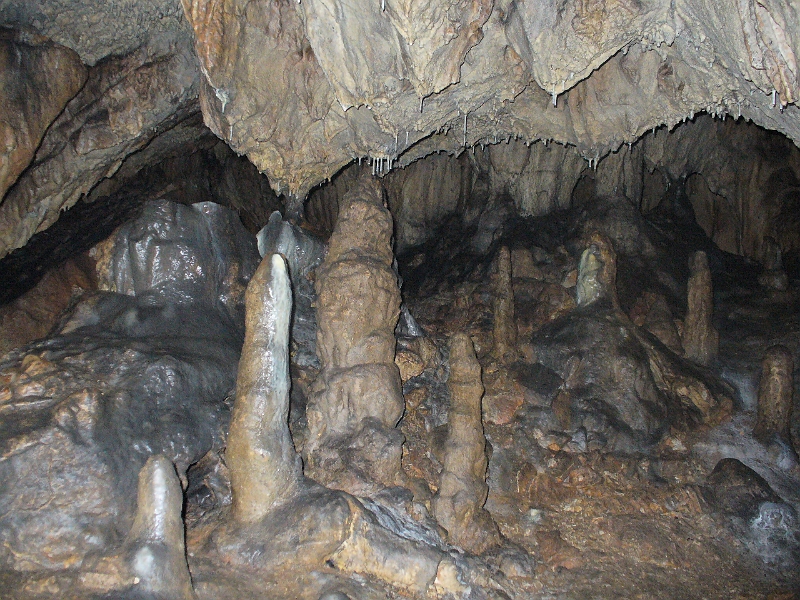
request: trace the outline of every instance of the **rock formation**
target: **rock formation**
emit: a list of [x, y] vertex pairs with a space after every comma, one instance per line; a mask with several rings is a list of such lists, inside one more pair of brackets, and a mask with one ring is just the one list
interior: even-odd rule
[[284, 569], [318, 569], [327, 563], [345, 572], [369, 575], [412, 593], [423, 594], [427, 592], [460, 593], [467, 589], [457, 580], [458, 570], [452, 560], [440, 549], [403, 537], [379, 524], [377, 519], [360, 501], [346, 493], [327, 489], [303, 476], [300, 460], [294, 450], [287, 422], [289, 403], [288, 343], [291, 308], [291, 288], [285, 260], [276, 254], [264, 258], [247, 291], [247, 328], [237, 384], [237, 394], [228, 442], [228, 461], [230, 466], [233, 503], [230, 517], [212, 533], [211, 542], [225, 562], [254, 568], [266, 576]]
[[232, 416], [226, 458], [231, 474], [233, 519], [243, 523], [258, 522], [277, 504], [295, 495], [302, 476], [302, 465], [296, 453], [288, 428], [289, 394], [289, 323], [291, 312], [291, 286], [284, 260], [278, 253], [264, 258], [247, 291], [246, 335], [237, 377], [236, 400]]
[[762, 252], [763, 254], [762, 263], [763, 271], [759, 276], [758, 281], [765, 288], [778, 291], [786, 291], [788, 288], [788, 277], [786, 272], [783, 267], [782, 254], [781, 247], [774, 238], [767, 236], [764, 240]]
[[184, 538], [184, 524], [182, 519], [183, 495], [179, 479], [171, 462], [162, 456], [151, 456], [141, 470], [139, 475], [136, 517], [125, 544], [132, 572], [138, 581], [134, 588], [163, 600], [192, 600], [194, 595], [186, 557]]
[[365, 491], [373, 483], [385, 486], [394, 485], [400, 466], [402, 436], [395, 428], [404, 408], [399, 372], [394, 360], [396, 342], [394, 332], [398, 320], [400, 299], [396, 273], [392, 268], [393, 256], [391, 247], [392, 221], [390, 213], [384, 208], [381, 188], [379, 182], [365, 180], [357, 185], [346, 198], [330, 242], [328, 253], [316, 276], [317, 302], [317, 351], [321, 366], [307, 410], [309, 437], [305, 451], [307, 474], [321, 482], [356, 493]]
[[0, 32], [0, 103], [3, 107], [0, 126], [0, 199], [30, 162], [46, 130], [68, 102], [82, 88], [87, 76], [86, 69], [74, 52], [41, 36], [2, 28]]
[[450, 394], [447, 437], [444, 450], [444, 462], [438, 491], [433, 500], [433, 508], [436, 519], [448, 531], [448, 541], [478, 555], [491, 547], [499, 544], [500, 538], [498, 529], [484, 505], [488, 492], [486, 477], [488, 462], [486, 455], [481, 409], [481, 400], [484, 390], [481, 380], [481, 368], [475, 355], [474, 347], [467, 334], [455, 334], [450, 341], [450, 372], [448, 383]]
[[503, 246], [498, 254], [497, 261], [497, 271], [494, 286], [495, 297], [494, 302], [494, 355], [501, 360], [516, 353], [516, 326], [514, 308], [514, 294], [512, 282], [512, 272], [511, 255], [508, 248]]
[[690, 260], [690, 276], [688, 284], [687, 313], [684, 323], [683, 334], [683, 341], [686, 357], [702, 365], [707, 365], [717, 357], [719, 343], [719, 335], [712, 322], [714, 300], [711, 275], [706, 254], [702, 251], [697, 251]]
[[206, 205], [188, 207], [159, 202], [146, 205], [140, 218], [125, 225], [100, 250], [100, 282], [107, 291], [86, 294], [51, 337], [14, 351], [0, 361], [0, 428], [4, 454], [0, 460], [0, 498], [6, 508], [0, 520], [0, 562], [7, 569], [55, 569], [83, 563], [85, 557], [115, 546], [127, 533], [133, 519], [137, 473], [152, 454], [161, 454], [176, 465], [180, 476], [213, 447], [220, 448], [229, 413], [224, 399], [235, 383], [235, 367], [241, 346], [242, 324], [234, 320], [243, 308], [243, 291], [258, 257], [255, 242], [228, 209]]
[[620, 308], [616, 288], [617, 255], [607, 235], [594, 231], [585, 243], [586, 249], [582, 252], [577, 282], [578, 309], [545, 326], [532, 338], [537, 358], [546, 367], [558, 373], [562, 381], [561, 390], [551, 404], [552, 417], [561, 429], [571, 432], [583, 427], [591, 439], [623, 451], [646, 446], [660, 439], [670, 425], [683, 429], [702, 424], [715, 424], [729, 415], [732, 408], [730, 393], [723, 383], [680, 358], [635, 325]]
[[777, 345], [769, 348], [763, 359], [758, 394], [757, 421], [753, 433], [756, 438], [765, 443], [770, 443], [775, 438], [792, 448], [794, 448], [790, 429], [792, 413], [794, 389], [793, 376], [794, 363], [792, 353], [786, 346]]

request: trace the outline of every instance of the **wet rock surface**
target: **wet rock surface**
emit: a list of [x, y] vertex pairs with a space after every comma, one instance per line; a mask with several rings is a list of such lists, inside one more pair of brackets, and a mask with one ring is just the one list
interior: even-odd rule
[[230, 407], [225, 400], [235, 382], [235, 367], [241, 343], [242, 293], [257, 258], [255, 242], [226, 209], [205, 205], [191, 208], [162, 202], [147, 206], [142, 217], [122, 228], [106, 245], [100, 269], [101, 286], [113, 285], [118, 292], [96, 292], [83, 298], [50, 338], [12, 352], [2, 361], [2, 471], [4, 566], [17, 569], [62, 568], [80, 565], [87, 555], [115, 546], [127, 533], [133, 516], [137, 473], [151, 454], [161, 454], [175, 464], [184, 481], [187, 468], [221, 442]]

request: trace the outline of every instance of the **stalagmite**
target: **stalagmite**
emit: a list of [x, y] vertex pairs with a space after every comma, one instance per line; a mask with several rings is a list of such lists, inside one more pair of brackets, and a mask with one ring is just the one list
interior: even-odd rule
[[702, 251], [697, 251], [690, 260], [690, 276], [688, 284], [687, 315], [684, 323], [683, 344], [686, 357], [702, 365], [707, 365], [718, 355], [719, 335], [712, 322], [713, 308], [713, 292], [711, 275], [706, 254]]
[[589, 238], [587, 247], [582, 254], [579, 264], [576, 292], [576, 300], [579, 307], [590, 305], [600, 300], [604, 300], [616, 309], [620, 308], [616, 290], [616, 256], [611, 241], [604, 235], [595, 231]]
[[164, 600], [186, 600], [194, 598], [190, 575], [185, 555], [184, 526], [182, 518], [183, 498], [181, 485], [173, 465], [165, 456], [157, 455], [150, 458], [139, 473], [137, 508], [135, 519], [126, 544], [129, 563], [134, 576], [138, 579], [137, 589]]
[[317, 351], [321, 366], [307, 410], [309, 437], [306, 447], [306, 474], [322, 483], [358, 494], [368, 494], [371, 488], [395, 485], [399, 473], [403, 437], [395, 427], [404, 409], [399, 372], [394, 362], [396, 340], [394, 333], [400, 311], [400, 295], [396, 273], [392, 268], [392, 216], [383, 204], [383, 192], [378, 181], [361, 181], [344, 200], [325, 261], [317, 272]]
[[497, 358], [502, 360], [506, 357], [515, 353], [516, 345], [516, 329], [511, 257], [508, 247], [503, 246], [498, 253], [497, 264], [497, 271], [494, 288], [494, 353]]
[[780, 246], [776, 240], [769, 236], [764, 237], [762, 253], [763, 255], [762, 262], [763, 270], [758, 279], [760, 285], [768, 289], [779, 291], [784, 291], [788, 289], [788, 277], [786, 272], [783, 267], [782, 254]]
[[291, 313], [291, 287], [284, 259], [277, 253], [264, 260], [248, 286], [246, 296], [246, 333], [237, 379], [236, 398], [231, 423], [226, 459], [231, 475], [234, 519], [244, 522], [257, 522], [280, 500], [289, 497], [295, 492], [303, 471], [288, 430], [289, 392], [289, 321]]
[[777, 437], [783, 442], [793, 447], [790, 429], [793, 399], [793, 371], [794, 365], [792, 353], [787, 347], [780, 345], [769, 347], [764, 357], [758, 392], [758, 408], [756, 425], [753, 432], [755, 437], [765, 443], [771, 442], [773, 437]]
[[231, 517], [211, 534], [212, 544], [225, 562], [282, 574], [288, 568], [317, 569], [326, 563], [348, 573], [367, 574], [415, 594], [436, 593], [462, 594], [468, 588], [458, 581], [456, 565], [442, 550], [401, 536], [380, 524], [358, 499], [344, 492], [327, 489], [304, 477], [292, 441], [288, 425], [289, 393], [288, 328], [291, 311], [291, 289], [285, 261], [280, 255], [271, 255], [263, 260], [247, 289], [247, 327], [237, 383], [237, 391], [226, 455], [230, 473], [233, 502]]
[[500, 543], [499, 531], [490, 514], [483, 508], [488, 492], [486, 477], [488, 463], [485, 452], [485, 440], [482, 422], [481, 401], [484, 391], [481, 376], [481, 368], [476, 357], [472, 342], [468, 335], [460, 333], [453, 336], [450, 343], [450, 372], [448, 384], [451, 398], [448, 420], [448, 432], [445, 447], [444, 465], [438, 491], [433, 501], [434, 514], [441, 525], [446, 528], [451, 542], [471, 552], [480, 553]]

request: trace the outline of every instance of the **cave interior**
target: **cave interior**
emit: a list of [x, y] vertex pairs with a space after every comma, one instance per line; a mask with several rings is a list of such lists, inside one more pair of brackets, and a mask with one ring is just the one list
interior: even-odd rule
[[461, 0], [345, 2], [341, 0], [0, 0], [0, 411], [0, 595], [7, 598], [365, 600], [400, 598], [800, 598], [800, 414], [794, 374], [800, 352], [800, 21], [799, 2], [695, 0]]

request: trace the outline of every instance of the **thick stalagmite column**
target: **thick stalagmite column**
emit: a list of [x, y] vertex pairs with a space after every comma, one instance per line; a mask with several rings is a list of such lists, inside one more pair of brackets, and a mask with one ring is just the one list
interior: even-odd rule
[[500, 542], [498, 530], [489, 513], [483, 507], [488, 494], [486, 475], [488, 463], [485, 452], [485, 440], [482, 422], [481, 401], [484, 391], [481, 376], [481, 368], [476, 356], [472, 342], [468, 335], [460, 333], [453, 336], [450, 345], [450, 374], [448, 384], [451, 398], [448, 420], [448, 432], [445, 448], [444, 467], [441, 476], [440, 487], [433, 501], [434, 516], [448, 532], [449, 541], [471, 552], [480, 553]]
[[345, 196], [324, 264], [317, 270], [317, 351], [321, 367], [307, 411], [309, 438], [306, 448], [306, 474], [327, 485], [358, 494], [364, 493], [371, 482], [380, 485], [394, 485], [400, 470], [402, 436], [395, 428], [404, 408], [399, 372], [394, 360], [396, 342], [394, 332], [398, 320], [400, 299], [397, 277], [392, 268], [393, 256], [391, 242], [393, 228], [391, 215], [383, 204], [383, 192], [377, 180], [363, 180]]
[[264, 258], [248, 286], [246, 294], [246, 330], [237, 379], [236, 399], [231, 422], [226, 457], [231, 479], [234, 518], [241, 522], [257, 522], [280, 501], [293, 497], [302, 475], [302, 465], [293, 445], [288, 426], [289, 400], [289, 324], [291, 312], [291, 288], [285, 260], [279, 255], [274, 254]]
[[713, 310], [713, 295], [712, 280], [707, 257], [705, 252], [699, 250], [690, 258], [690, 277], [688, 283], [687, 315], [684, 323], [683, 344], [686, 357], [702, 365], [708, 365], [717, 356], [719, 343], [719, 335], [712, 322]]
[[773, 436], [777, 436], [784, 442], [792, 446], [790, 427], [793, 401], [793, 359], [791, 351], [784, 346], [778, 345], [769, 348], [764, 356], [758, 394], [758, 406], [757, 421], [754, 431], [754, 436], [762, 442], [769, 442]]
[[184, 526], [182, 518], [183, 500], [181, 485], [173, 464], [165, 456], [158, 455], [150, 458], [139, 473], [137, 511], [127, 544], [130, 564], [134, 574], [139, 580], [138, 589], [165, 600], [189, 600], [194, 596], [185, 553]]
[[498, 253], [497, 262], [497, 271], [494, 288], [494, 326], [493, 330], [494, 340], [494, 355], [501, 360], [516, 353], [516, 329], [511, 257], [508, 247], [503, 246]]

